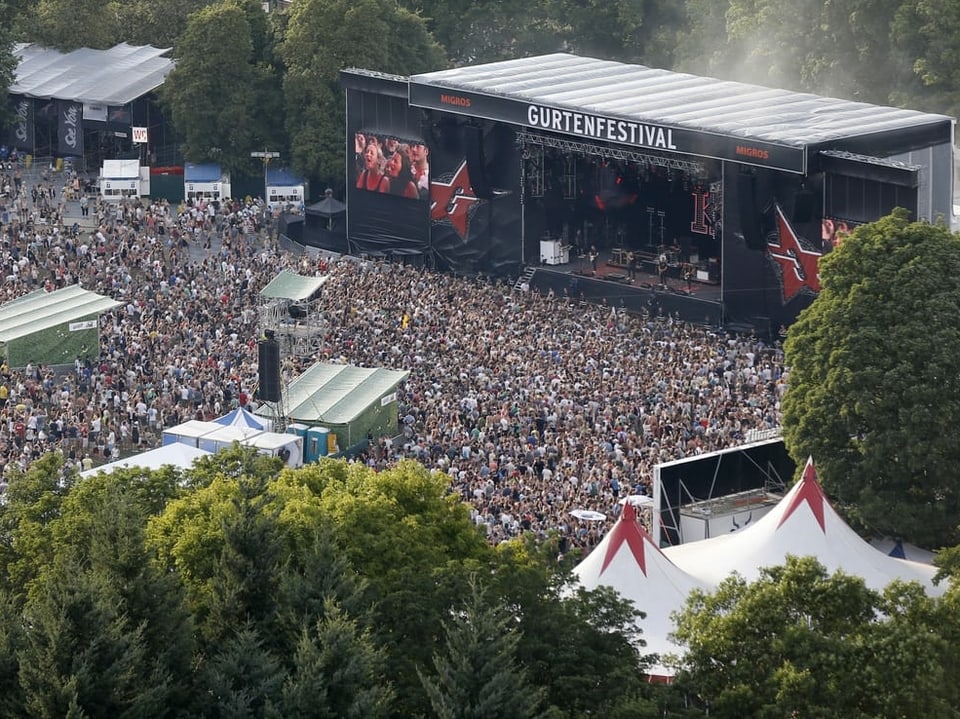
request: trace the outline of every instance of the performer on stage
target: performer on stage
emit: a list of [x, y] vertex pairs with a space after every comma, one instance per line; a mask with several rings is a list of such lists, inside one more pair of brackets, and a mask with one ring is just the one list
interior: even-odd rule
[[637, 269], [637, 257], [632, 249], [627, 252], [626, 258], [629, 276], [630, 280], [632, 281], [636, 279]]
[[658, 257], [657, 269], [659, 280], [659, 284], [662, 286], [666, 286], [666, 276], [668, 268], [668, 257], [665, 251], [661, 251]]
[[595, 245], [591, 245], [589, 253], [589, 258], [591, 265], [593, 273], [595, 274], [597, 270], [598, 251]]

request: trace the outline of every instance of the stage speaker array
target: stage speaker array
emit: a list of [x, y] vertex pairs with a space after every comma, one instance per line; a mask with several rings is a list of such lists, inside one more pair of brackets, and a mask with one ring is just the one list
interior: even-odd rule
[[737, 182], [738, 205], [740, 226], [747, 248], [754, 250], [762, 250], [766, 248], [766, 242], [763, 234], [760, 214], [756, 202], [756, 177], [751, 174], [739, 174]]
[[475, 195], [481, 199], [490, 199], [492, 192], [486, 177], [486, 166], [483, 143], [483, 128], [468, 125], [464, 127], [464, 148], [470, 181]]
[[813, 218], [815, 198], [813, 192], [805, 188], [801, 188], [794, 196], [794, 202], [793, 211], [791, 219], [794, 224], [801, 224], [809, 222]]
[[273, 331], [267, 331], [264, 338], [258, 340], [258, 386], [257, 397], [261, 400], [269, 402], [279, 402], [281, 398], [280, 361], [279, 344], [273, 335]]

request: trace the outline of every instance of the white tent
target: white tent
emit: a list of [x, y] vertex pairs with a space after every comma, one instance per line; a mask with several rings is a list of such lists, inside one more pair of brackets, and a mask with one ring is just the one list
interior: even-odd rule
[[224, 416], [213, 420], [215, 423], [228, 426], [236, 426], [254, 429], [262, 431], [268, 431], [272, 430], [272, 420], [255, 415], [244, 407], [239, 407]]
[[162, 444], [166, 445], [174, 443], [182, 443], [194, 447], [198, 447], [200, 437], [222, 428], [220, 424], [198, 420], [189, 420], [178, 425], [164, 430], [162, 434]]
[[931, 566], [891, 557], [875, 549], [862, 539], [842, 520], [829, 503], [817, 479], [813, 461], [809, 459], [801, 479], [772, 510], [755, 523], [737, 532], [667, 548], [664, 554], [677, 565], [713, 588], [735, 571], [749, 581], [757, 580], [761, 568], [783, 565], [788, 555], [815, 557], [830, 572], [842, 570], [851, 575], [862, 577], [869, 588], [881, 590], [894, 579], [920, 582], [931, 596], [943, 594], [946, 588], [944, 584], [937, 586], [931, 582], [937, 570]]
[[303, 437], [291, 434], [268, 432], [263, 432], [245, 440], [242, 444], [256, 448], [260, 453], [283, 458], [288, 467], [298, 467], [303, 465]]
[[[573, 571], [582, 586], [591, 590], [601, 585], [611, 587], [646, 614], [645, 618], [637, 620], [646, 644], [641, 653], [671, 654], [680, 655], [684, 650], [673, 643], [667, 636], [674, 630], [671, 613], [682, 608], [689, 593], [695, 588], [704, 588], [703, 584], [673, 564], [655, 544], [637, 520], [636, 509], [632, 503], [626, 503], [620, 518], [599, 544]], [[671, 677], [675, 672], [658, 661], [650, 670], [651, 677]]]
[[261, 430], [240, 426], [230, 426], [214, 425], [218, 428], [213, 431], [198, 437], [198, 447], [210, 452], [217, 452], [231, 447], [235, 441], [243, 445], [249, 445], [249, 440], [255, 436], [261, 434]]
[[80, 476], [85, 477], [101, 473], [110, 473], [118, 469], [133, 467], [140, 467], [151, 470], [170, 465], [178, 468], [187, 469], [193, 466], [194, 462], [201, 457], [210, 456], [211, 453], [183, 443], [172, 443], [155, 449], [146, 451], [124, 459], [102, 465], [92, 469], [81, 472]]

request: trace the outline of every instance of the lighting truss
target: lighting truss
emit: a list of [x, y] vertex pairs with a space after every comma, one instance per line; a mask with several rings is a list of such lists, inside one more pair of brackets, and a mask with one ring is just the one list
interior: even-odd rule
[[522, 130], [517, 133], [516, 141], [519, 146], [534, 145], [558, 149], [563, 152], [583, 154], [652, 165], [685, 172], [695, 176], [705, 177], [707, 174], [705, 166], [699, 161], [683, 159], [672, 156], [642, 152], [620, 146], [607, 146], [581, 141], [562, 138]]

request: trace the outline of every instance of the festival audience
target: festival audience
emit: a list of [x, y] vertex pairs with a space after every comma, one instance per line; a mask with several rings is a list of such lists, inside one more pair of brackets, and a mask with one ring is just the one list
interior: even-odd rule
[[[378, 471], [410, 458], [449, 478], [450, 490], [470, 505], [473, 520], [494, 544], [529, 530], [540, 536], [557, 529], [563, 550], [596, 545], [629, 496], [649, 494], [655, 464], [741, 444], [750, 429], [778, 427], [787, 376], [780, 347], [652, 312], [644, 317], [569, 297], [523, 292], [489, 279], [459, 277], [401, 265], [325, 257], [318, 261], [279, 250], [263, 228], [264, 207], [259, 201], [174, 205], [146, 199], [96, 204], [97, 230], [82, 233], [62, 222], [66, 200], [40, 185], [3, 200], [1, 302], [40, 288], [54, 289], [75, 283], [119, 300], [122, 306], [102, 316], [100, 354], [78, 358], [67, 372], [30, 362], [25, 368], [0, 367], [0, 475], [7, 479], [46, 451], [62, 452], [68, 468], [85, 469], [118, 456], [160, 445], [162, 429], [190, 419], [213, 419], [235, 407], [256, 388], [259, 290], [284, 269], [310, 275], [326, 271], [322, 317], [323, 349], [317, 357], [285, 359], [285, 372], [292, 378], [315, 360], [410, 371], [400, 394], [400, 436], [375, 438], [359, 459]], [[603, 512], [607, 521], [580, 521], [570, 513], [577, 508]], [[39, 222], [44, 206], [49, 221]]]

